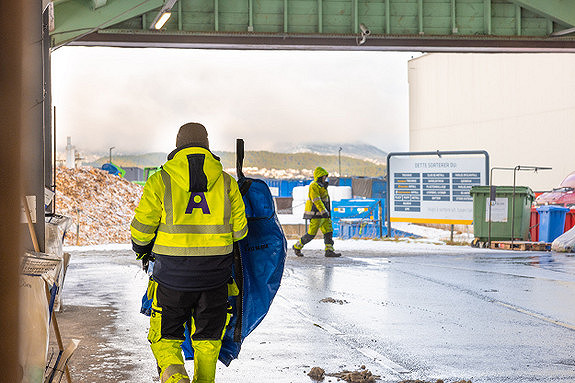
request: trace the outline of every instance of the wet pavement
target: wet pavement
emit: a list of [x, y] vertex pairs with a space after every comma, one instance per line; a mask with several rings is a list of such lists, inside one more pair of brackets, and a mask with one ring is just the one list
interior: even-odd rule
[[[439, 247], [420, 255], [400, 251], [346, 251], [341, 259], [326, 259], [320, 251], [308, 251], [302, 259], [289, 254], [282, 285], [269, 313], [260, 326], [245, 341], [239, 358], [228, 367], [218, 365], [217, 382], [312, 382], [307, 373], [314, 367], [320, 367], [328, 373], [359, 369], [363, 365], [385, 383], [411, 379], [457, 381], [463, 379], [479, 382], [574, 382], [575, 376], [575, 258], [561, 254], [547, 253], [491, 251], [478, 252], [462, 248], [460, 254], [453, 253], [453, 246], [446, 256]], [[145, 289], [146, 279], [128, 250], [74, 252], [64, 287], [64, 305], [83, 306], [110, 306], [116, 311], [111, 328], [103, 336], [104, 347], [90, 351], [96, 360], [101, 348], [118, 364], [117, 369], [130, 372], [131, 376], [126, 382], [152, 382], [156, 375], [154, 362], [146, 340], [147, 318], [138, 313], [139, 301]], [[185, 365], [191, 373], [194, 365], [190, 362]], [[336, 377], [326, 377], [325, 382], [336, 381]]]

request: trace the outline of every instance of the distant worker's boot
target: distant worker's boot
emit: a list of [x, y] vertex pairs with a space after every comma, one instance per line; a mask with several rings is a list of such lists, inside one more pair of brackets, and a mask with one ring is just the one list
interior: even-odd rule
[[325, 253], [325, 257], [340, 257], [341, 255], [341, 253], [337, 253], [333, 250], [326, 250]]
[[293, 248], [295, 255], [299, 257], [303, 257], [304, 256], [300, 248], [297, 248], [295, 244], [293, 247]]

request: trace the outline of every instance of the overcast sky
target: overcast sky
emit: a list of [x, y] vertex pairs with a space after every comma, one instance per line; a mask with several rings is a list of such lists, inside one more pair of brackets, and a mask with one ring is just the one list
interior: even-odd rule
[[408, 98], [407, 61], [419, 53], [370, 52], [250, 51], [232, 51], [177, 49], [151, 49], [64, 47], [52, 53], [52, 86], [53, 104], [57, 109], [57, 135], [58, 149], [63, 150], [68, 135], [78, 150], [88, 152], [107, 152], [109, 147], [115, 146], [115, 154], [159, 151], [168, 152], [174, 148], [176, 134], [182, 123], [194, 121], [203, 123], [208, 128], [211, 150], [234, 150], [235, 138], [245, 138], [247, 150], [271, 150], [286, 143], [322, 143], [365, 142], [387, 151], [403, 151], [408, 149]]

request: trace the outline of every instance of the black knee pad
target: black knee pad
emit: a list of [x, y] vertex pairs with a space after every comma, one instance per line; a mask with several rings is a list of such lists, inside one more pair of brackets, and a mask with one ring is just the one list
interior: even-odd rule
[[306, 245], [305, 244], [310, 242], [315, 236], [314, 236], [311, 235], [307, 233], [303, 235], [300, 240], [302, 244]]
[[327, 244], [332, 245], [334, 244], [333, 237], [333, 232], [327, 232], [329, 233], [324, 233], [324, 243]]

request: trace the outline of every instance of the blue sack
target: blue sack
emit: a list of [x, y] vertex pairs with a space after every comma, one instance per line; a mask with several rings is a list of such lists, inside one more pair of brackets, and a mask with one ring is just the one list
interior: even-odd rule
[[[268, 187], [263, 181], [255, 179], [240, 178], [239, 184], [240, 190], [247, 189], [243, 197], [246, 208], [246, 214], [248, 221], [248, 235], [240, 241], [238, 246], [241, 259], [241, 267], [235, 261], [234, 268], [234, 278], [240, 290], [240, 295], [236, 297], [228, 297], [232, 307], [233, 314], [223, 339], [219, 359], [223, 363], [228, 366], [232, 360], [238, 357], [243, 340], [253, 331], [266, 315], [280, 285], [287, 253], [287, 243], [282, 229], [275, 212], [274, 202]], [[186, 359], [193, 359], [193, 350], [188, 332], [186, 328], [186, 339], [182, 345]]]

